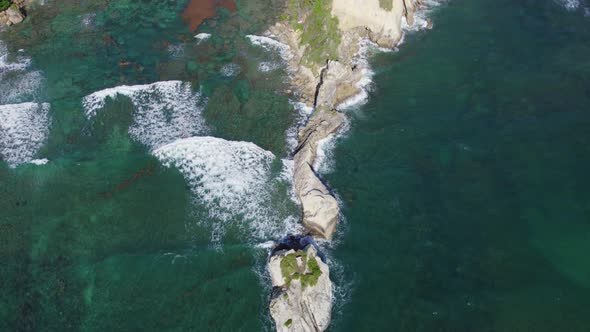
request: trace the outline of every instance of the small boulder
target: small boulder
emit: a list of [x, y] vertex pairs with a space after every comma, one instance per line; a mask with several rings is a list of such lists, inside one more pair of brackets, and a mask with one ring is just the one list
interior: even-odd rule
[[[278, 332], [321, 332], [327, 329], [330, 323], [332, 306], [332, 284], [329, 277], [329, 267], [324, 261], [314, 241], [309, 237], [292, 237], [298, 245], [291, 247], [282, 242], [273, 253], [267, 266], [270, 272], [273, 288], [270, 311]], [[302, 249], [299, 245], [308, 243]]]
[[12, 5], [4, 12], [6, 13], [8, 20], [8, 25], [16, 24], [20, 23], [24, 20], [25, 16], [24, 15], [21, 11], [16, 5]]

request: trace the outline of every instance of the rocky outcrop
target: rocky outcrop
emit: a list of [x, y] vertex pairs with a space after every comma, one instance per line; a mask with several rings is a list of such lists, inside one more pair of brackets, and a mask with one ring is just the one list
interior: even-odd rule
[[[378, 0], [332, 0], [332, 14], [339, 18], [341, 41], [337, 51], [337, 57], [315, 64], [304, 61], [307, 46], [301, 44], [301, 28], [296, 29], [288, 22], [279, 22], [269, 30], [272, 37], [289, 46], [291, 51], [288, 61], [291, 82], [301, 101], [314, 108], [312, 115], [298, 133], [298, 145], [294, 153], [294, 190], [301, 204], [302, 212], [302, 222], [308, 232], [315, 237], [330, 240], [335, 232], [340, 212], [338, 202], [327, 186], [318, 175], [314, 167], [320, 142], [337, 132], [345, 123], [345, 116], [337, 110], [339, 106], [362, 92], [362, 82], [365, 74], [369, 69], [366, 61], [359, 61], [361, 40], [368, 38], [383, 47], [395, 47], [402, 36], [401, 28], [403, 16], [412, 25], [415, 0], [392, 0], [392, 7], [389, 11], [381, 8]], [[271, 315], [275, 322], [277, 331], [324, 331], [330, 323], [332, 304], [332, 286], [329, 276], [329, 268], [324, 259], [317, 259], [319, 252], [315, 243], [310, 244], [309, 237], [299, 237], [286, 247], [282, 241], [271, 255], [268, 264], [273, 286], [273, 293], [270, 305]], [[300, 18], [299, 24], [304, 21]]]
[[421, 0], [403, 0], [404, 10], [404, 15], [408, 24], [408, 25], [412, 26], [414, 23], [414, 13], [416, 9], [417, 6]]
[[402, 17], [405, 16], [409, 25], [413, 25], [413, 14], [415, 10], [415, 0], [388, 0], [392, 2], [391, 9], [385, 9], [381, 7], [379, 0], [333, 0], [332, 7], [332, 14], [339, 18], [340, 28], [344, 31], [349, 31], [361, 27], [367, 29], [371, 40], [383, 47], [387, 47], [391, 48], [397, 45], [402, 35], [401, 27]]
[[335, 109], [341, 104], [350, 98], [360, 93], [360, 89], [357, 84], [362, 78], [362, 73], [360, 68], [351, 64], [346, 65], [339, 61], [334, 61], [330, 60], [322, 73], [321, 83], [318, 87], [315, 107], [319, 109]]
[[0, 25], [4, 25], [9, 26], [20, 23], [24, 20], [25, 17], [18, 7], [14, 6], [10, 7], [4, 11], [0, 12]]
[[299, 93], [301, 101], [316, 109], [305, 126], [299, 129], [298, 146], [294, 155], [294, 188], [302, 208], [302, 223], [310, 233], [324, 239], [331, 239], [336, 227], [339, 217], [339, 209], [337, 201], [328, 188], [317, 175], [313, 167], [317, 154], [318, 145], [320, 141], [337, 132], [342, 126], [345, 120], [344, 116], [336, 110], [337, 106], [360, 92], [358, 83], [362, 78], [363, 66], [353, 65], [353, 59], [358, 54], [360, 38], [366, 37], [364, 29], [344, 32], [339, 50], [339, 61], [329, 60], [324, 67], [310, 67], [301, 65], [305, 48], [299, 44], [300, 32], [293, 29], [284, 23], [278, 23], [269, 30], [282, 43], [289, 45], [292, 55], [289, 60], [289, 69], [292, 78], [291, 83]]
[[285, 22], [278, 22], [269, 29], [270, 34], [284, 44], [288, 46], [291, 54], [288, 60], [288, 68], [290, 75], [290, 80], [291, 84], [299, 95], [300, 101], [308, 105], [312, 106], [314, 102], [316, 90], [320, 80], [320, 75], [321, 67], [309, 67], [301, 65], [305, 50], [305, 47], [300, 44], [301, 31], [295, 29]]
[[24, 8], [29, 2], [25, 0], [17, 0], [13, 1], [12, 5], [0, 13], [0, 25], [9, 26], [20, 23], [25, 19], [25, 12]]
[[318, 143], [338, 130], [345, 121], [343, 114], [328, 108], [318, 108], [310, 119], [306, 126], [299, 131], [299, 144], [294, 157], [294, 189], [301, 203], [303, 214], [302, 221], [307, 230], [313, 234], [325, 239], [331, 239], [339, 219], [339, 208], [338, 203], [327, 187], [318, 177], [312, 166], [316, 158]]
[[276, 324], [277, 332], [316, 332], [325, 331], [330, 324], [332, 305], [332, 288], [329, 276], [329, 270], [317, 246], [310, 237], [287, 237], [273, 253], [269, 261], [269, 269], [272, 281], [273, 291], [270, 307], [270, 313]]

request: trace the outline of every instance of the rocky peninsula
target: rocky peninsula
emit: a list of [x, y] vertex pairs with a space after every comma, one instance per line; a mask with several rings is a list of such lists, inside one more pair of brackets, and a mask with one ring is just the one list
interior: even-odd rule
[[[309, 1], [287, 0], [281, 20], [271, 27], [268, 34], [290, 48], [292, 55], [288, 62], [292, 85], [301, 101], [313, 109], [311, 116], [298, 132], [298, 145], [293, 154], [294, 163], [293, 180], [295, 193], [301, 204], [303, 225], [310, 236], [319, 240], [330, 240], [335, 232], [340, 216], [339, 204], [336, 198], [314, 168], [320, 142], [339, 131], [347, 119], [338, 109], [363, 93], [370, 69], [363, 53], [362, 42], [369, 41], [386, 48], [394, 48], [402, 38], [402, 21], [411, 26], [414, 22], [414, 11], [422, 5], [419, 0], [353, 0]], [[323, 331], [328, 328], [331, 316], [333, 292], [327, 261], [316, 259], [321, 253], [315, 242], [301, 235], [295, 240], [289, 239], [290, 246], [285, 246], [284, 241], [279, 244], [280, 250], [275, 249], [271, 255], [268, 265], [272, 280], [273, 289], [270, 310], [278, 331]], [[304, 280], [314, 278], [313, 284]]]

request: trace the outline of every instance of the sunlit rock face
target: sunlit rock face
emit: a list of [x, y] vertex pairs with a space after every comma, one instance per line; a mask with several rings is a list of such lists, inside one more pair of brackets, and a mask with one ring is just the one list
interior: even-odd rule
[[401, 27], [402, 17], [407, 14], [408, 17], [412, 17], [413, 8], [414, 8], [413, 0], [391, 0], [391, 8], [383, 8], [379, 0], [334, 0], [332, 6], [332, 12], [334, 16], [338, 17], [340, 27], [344, 32], [358, 28], [365, 28], [369, 30], [371, 39], [375, 42], [384, 47], [394, 47], [400, 39], [402, 34]]
[[273, 292], [270, 307], [271, 316], [275, 322], [276, 330], [280, 332], [295, 331], [300, 332], [316, 332], [325, 331], [330, 325], [333, 295], [332, 292], [332, 284], [329, 277], [329, 268], [322, 253], [318, 251], [317, 245], [309, 236], [288, 236], [280, 241], [269, 261], [268, 267], [272, 282]]

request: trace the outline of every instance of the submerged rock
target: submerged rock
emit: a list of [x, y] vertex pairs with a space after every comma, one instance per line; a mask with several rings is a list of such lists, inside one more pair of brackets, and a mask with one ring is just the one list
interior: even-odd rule
[[270, 258], [268, 266], [272, 281], [273, 290], [270, 308], [271, 316], [275, 322], [277, 331], [282, 332], [291, 331], [312, 332], [325, 331], [330, 324], [332, 305], [332, 286], [329, 276], [329, 267], [323, 260], [317, 246], [311, 237], [291, 236], [281, 241]]

